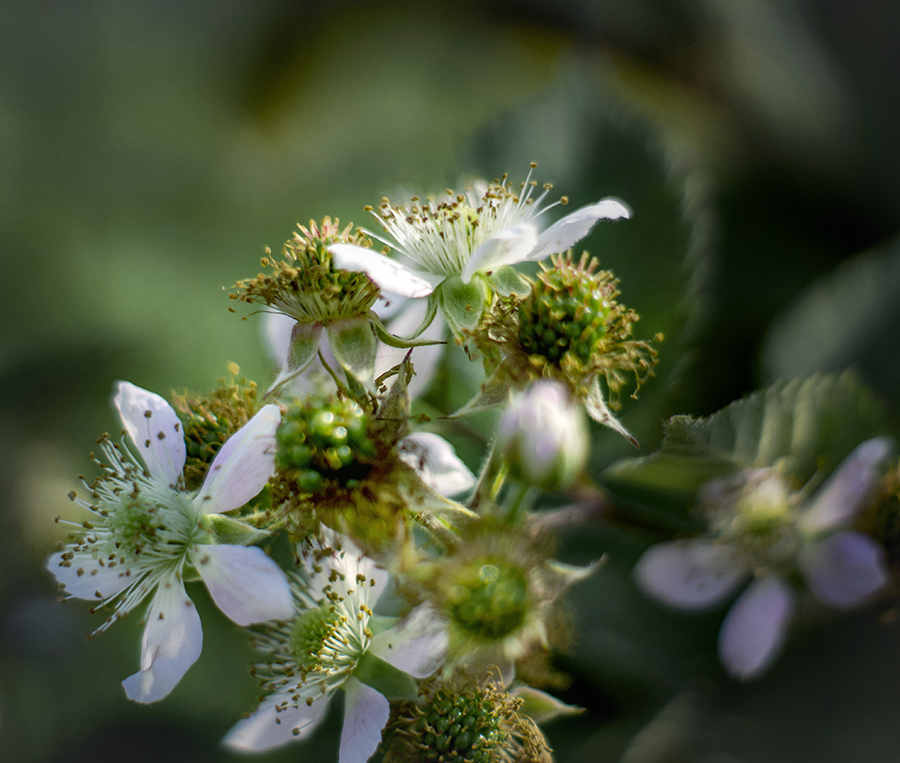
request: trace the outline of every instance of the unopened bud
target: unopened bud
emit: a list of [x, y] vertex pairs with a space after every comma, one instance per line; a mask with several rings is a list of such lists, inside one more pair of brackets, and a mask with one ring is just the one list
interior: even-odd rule
[[577, 477], [585, 462], [588, 451], [588, 436], [582, 409], [571, 397], [563, 384], [552, 380], [539, 380], [511, 403], [501, 418], [497, 438], [497, 450], [508, 460], [513, 476], [523, 482], [549, 490], [566, 487]]

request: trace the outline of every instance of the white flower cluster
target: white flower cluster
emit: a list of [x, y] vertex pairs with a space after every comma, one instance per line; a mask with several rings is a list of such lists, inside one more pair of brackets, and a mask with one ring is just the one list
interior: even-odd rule
[[[619, 281], [590, 257], [569, 252], [599, 220], [629, 218], [628, 208], [612, 198], [589, 204], [540, 231], [537, 222], [549, 210], [530, 175], [517, 189], [506, 178], [439, 200], [414, 198], [408, 208], [383, 203], [378, 213], [390, 251], [374, 252], [366, 233], [327, 219], [302, 228], [284, 248], [285, 261], [262, 260], [272, 271], [237, 283], [233, 298], [270, 307], [266, 334], [279, 369], [261, 402], [254, 383], [236, 377], [207, 396], [165, 398], [127, 382], [118, 382], [113, 400], [122, 424], [122, 438], [101, 437], [97, 476], [70, 498], [86, 513], [47, 564], [66, 597], [86, 600], [109, 614], [96, 632], [137, 610], [145, 621], [138, 671], [123, 682], [128, 698], [146, 704], [166, 698], [202, 653], [201, 621], [186, 587], [201, 580], [219, 611], [248, 632], [263, 660], [252, 669], [265, 695], [227, 734], [223, 744], [237, 752], [258, 752], [308, 738], [321, 723], [333, 697], [344, 692], [340, 763], [365, 763], [380, 749], [386, 761], [549, 761], [550, 750], [537, 724], [574, 710], [537, 687], [554, 685], [553, 650], [563, 648], [572, 634], [560, 607], [567, 590], [598, 572], [602, 548], [585, 567], [555, 560], [556, 530], [579, 521], [601, 522], [614, 502], [584, 474], [592, 441], [585, 414], [638, 444], [611, 412], [630, 373], [640, 387], [656, 361], [656, 351], [630, 334], [638, 315], [617, 302]], [[733, 469], [702, 486], [696, 501], [708, 528], [703, 536], [665, 541], [648, 549], [634, 568], [637, 582], [654, 597], [678, 609], [697, 610], [720, 604], [746, 586], [724, 618], [719, 641], [720, 661], [737, 678], [755, 677], [772, 663], [785, 639], [789, 620], [805, 590], [828, 606], [843, 610], [867, 602], [887, 585], [889, 570], [881, 544], [853, 524], [884, 496], [882, 476], [894, 445], [885, 437], [866, 440], [819, 486], [815, 480], [800, 489], [776, 463]], [[457, 383], [440, 366], [446, 328], [485, 369], [484, 384], [457, 416], [497, 406], [505, 408], [475, 476], [439, 432], [453, 432], [445, 420], [411, 413], [415, 399], [440, 377], [449, 388]], [[554, 256], [532, 280], [511, 266]]]

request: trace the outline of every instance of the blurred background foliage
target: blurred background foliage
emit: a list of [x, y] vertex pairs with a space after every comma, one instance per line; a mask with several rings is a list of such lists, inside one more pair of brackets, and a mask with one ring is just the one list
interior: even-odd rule
[[[641, 314], [638, 337], [665, 332], [657, 373], [635, 402], [625, 398], [622, 418], [650, 454], [661, 442], [663, 420], [676, 413], [706, 415], [773, 380], [852, 367], [884, 403], [885, 427], [896, 432], [900, 382], [900, 245], [896, 237], [900, 166], [900, 5], [868, 0], [462, 0], [444, 4], [389, 2], [7, 0], [0, 7], [0, 247], [6, 280], [0, 354], [0, 750], [15, 761], [230, 761], [217, 741], [255, 698], [246, 639], [196, 591], [206, 641], [203, 656], [167, 701], [148, 708], [127, 703], [118, 682], [136, 670], [140, 629], [136, 617], [89, 644], [82, 637], [98, 624], [75, 602], [60, 607], [44, 561], [62, 532], [52, 518], [73, 511], [66, 499], [97, 435], [117, 426], [108, 404], [113, 380], [122, 378], [159, 392], [210, 389], [232, 361], [264, 385], [271, 372], [255, 319], [231, 314], [223, 288], [256, 272], [265, 246], [278, 250], [296, 223], [328, 215], [365, 225], [364, 204], [457, 186], [460, 178], [524, 176], [529, 163], [576, 207], [613, 194], [633, 207], [631, 222], [598, 226], [584, 246], [620, 277], [623, 301]], [[660, 531], [591, 524], [564, 541], [563, 555], [578, 563], [608, 553], [604, 571], [572, 592], [571, 609], [580, 637], [556, 663], [574, 677], [563, 697], [588, 711], [546, 729], [561, 762], [730, 763], [899, 759], [900, 635], [892, 601], [797, 632], [772, 672], [746, 687], [726, 680], [715, 660], [715, 638], [722, 613], [681, 617], [641, 597], [629, 577], [632, 563]], [[335, 760], [339, 711], [311, 742], [258, 758], [262, 760]], [[597, 429], [590, 467], [594, 473], [631, 452], [624, 441]], [[451, 352], [426, 402], [442, 410], [454, 408], [453, 394], [440, 385], [461, 363]], [[472, 467], [478, 466], [477, 432], [448, 430]]]

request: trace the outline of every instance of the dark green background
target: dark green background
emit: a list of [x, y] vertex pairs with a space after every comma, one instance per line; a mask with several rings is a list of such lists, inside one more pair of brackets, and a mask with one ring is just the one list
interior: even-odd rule
[[[622, 279], [623, 300], [642, 314], [638, 336], [666, 332], [657, 373], [636, 402], [626, 399], [623, 418], [649, 452], [660, 442], [662, 420], [675, 413], [705, 414], [777, 378], [854, 366], [886, 403], [886, 426], [895, 428], [900, 378], [900, 249], [896, 242], [900, 160], [900, 6], [873, 0], [613, 0], [425, 3], [176, 2], [7, 1], [0, 8], [0, 243], [4, 276], [0, 360], [0, 758], [12, 761], [198, 761], [231, 759], [217, 741], [255, 697], [244, 636], [211, 606], [202, 587], [192, 591], [204, 618], [204, 654], [169, 698], [152, 708], [128, 704], [118, 682], [137, 669], [140, 633], [136, 617], [89, 644], [82, 638], [98, 624], [77, 601], [61, 606], [43, 564], [61, 533], [52, 517], [75, 511], [67, 500], [97, 435], [118, 426], [108, 406], [113, 380], [124, 379], [160, 392], [208, 389], [233, 361], [264, 384], [270, 371], [255, 322], [232, 315], [222, 287], [256, 273], [265, 245], [277, 250], [297, 223], [328, 215], [368, 225], [363, 205], [454, 186], [461, 177], [524, 176], [529, 163], [576, 207], [615, 194], [635, 210], [632, 221], [599, 227], [584, 244]], [[715, 661], [714, 643], [721, 612], [695, 617], [667, 613], [635, 591], [628, 570], [654, 533], [591, 527], [562, 550], [574, 562], [609, 553], [608, 566], [571, 596], [581, 638], [558, 664], [576, 677], [565, 699], [587, 707], [586, 715], [547, 727], [560, 761], [640, 763], [900, 761], [900, 636], [891, 598], [843, 619], [812, 612], [770, 674], [748, 687], [726, 681]], [[259, 760], [333, 760], [340, 717], [336, 712], [314, 740]], [[591, 469], [632, 453], [613, 434], [596, 431]], [[449, 430], [473, 468], [479, 462], [474, 438]], [[438, 386], [429, 402], [448, 404]]]

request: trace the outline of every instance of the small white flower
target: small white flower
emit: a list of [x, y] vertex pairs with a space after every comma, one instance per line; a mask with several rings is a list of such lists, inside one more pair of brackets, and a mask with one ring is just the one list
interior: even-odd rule
[[408, 297], [424, 297], [436, 292], [433, 308], [440, 306], [455, 332], [479, 319], [485, 294], [469, 284], [475, 274], [490, 276], [492, 285], [498, 292], [507, 294], [524, 286], [514, 274], [502, 274], [501, 267], [525, 261], [537, 261], [568, 249], [587, 235], [597, 220], [627, 218], [631, 213], [621, 202], [609, 198], [581, 208], [559, 220], [543, 232], [539, 232], [538, 217], [558, 203], [541, 207], [550, 186], [534, 199], [531, 195], [537, 185], [530, 173], [517, 193], [505, 177], [492, 184], [479, 183], [474, 190], [458, 194], [450, 190], [444, 201], [413, 199], [410, 207], [393, 207], [385, 199], [379, 212], [372, 211], [390, 238], [386, 240], [367, 230], [368, 235], [380, 240], [395, 251], [397, 259], [353, 244], [334, 244], [329, 248], [337, 267], [351, 271], [362, 271], [384, 290]]
[[255, 711], [232, 727], [222, 742], [229, 748], [244, 752], [262, 752], [308, 736], [320, 724], [334, 691], [343, 687], [345, 695], [344, 720], [340, 746], [340, 763], [365, 763], [376, 750], [389, 715], [389, 701], [380, 691], [363, 681], [372, 681], [373, 671], [395, 670], [421, 679], [433, 673], [443, 660], [447, 644], [446, 633], [425, 623], [420, 606], [395, 626], [376, 634], [372, 607], [387, 584], [388, 575], [344, 539], [341, 553], [319, 546], [312, 555], [312, 574], [305, 579], [294, 575], [294, 619], [269, 630], [257, 638], [257, 647], [271, 654], [271, 662], [256, 667], [256, 673], [264, 678], [263, 688], [271, 692]]
[[196, 495], [184, 491], [183, 470], [186, 457], [185, 443], [178, 415], [162, 397], [125, 382], [118, 383], [114, 402], [124, 426], [146, 469], [128, 448], [103, 439], [100, 444], [107, 463], [99, 463], [104, 474], [88, 486], [90, 500], [71, 497], [93, 515], [90, 520], [78, 525], [81, 537], [50, 558], [48, 567], [70, 596], [113, 606], [113, 614], [97, 629], [98, 633], [151, 597], [142, 643], [141, 670], [123, 682], [128, 697], [139, 702], [154, 702], [166, 696], [198, 657], [203, 646], [200, 619], [184, 587], [185, 572], [197, 571], [219, 608], [239, 626], [289, 616], [292, 610], [289, 584], [277, 564], [259, 548], [213, 544], [202, 526], [202, 516], [236, 510], [260, 492], [274, 471], [273, 451], [280, 412], [276, 406], [267, 405], [225, 443], [209, 467], [205, 481]]
[[724, 601], [751, 577], [752, 582], [734, 603], [723, 621], [718, 644], [720, 661], [736, 678], [749, 679], [765, 671], [782, 647], [797, 595], [787, 581], [797, 570], [813, 594], [826, 605], [846, 610], [866, 602], [889, 581], [884, 551], [872, 538], [859, 532], [841, 529], [866, 507], [877, 487], [881, 466], [894, 448], [891, 439], [879, 438], [863, 442], [842, 463], [811, 500], [793, 511], [792, 498], [779, 474], [769, 469], [743, 471], [736, 480], [715, 480], [707, 484], [701, 493], [708, 506], [719, 506], [718, 535], [658, 544], [645, 552], [635, 567], [635, 577], [644, 590], [667, 605], [686, 610], [703, 610]]

